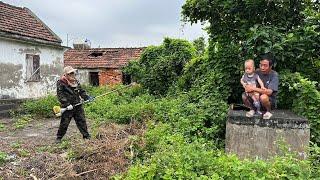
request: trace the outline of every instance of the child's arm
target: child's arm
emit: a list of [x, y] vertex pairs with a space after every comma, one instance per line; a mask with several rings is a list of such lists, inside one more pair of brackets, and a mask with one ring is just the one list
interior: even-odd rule
[[240, 80], [241, 83], [243, 87], [244, 89], [247, 84], [243, 81], [244, 76], [243, 75], [241, 79]]
[[262, 81], [258, 75], [257, 81], [258, 79], [259, 86], [260, 84], [261, 89], [264, 89], [262, 90], [266, 89], [264, 86], [264, 85]]

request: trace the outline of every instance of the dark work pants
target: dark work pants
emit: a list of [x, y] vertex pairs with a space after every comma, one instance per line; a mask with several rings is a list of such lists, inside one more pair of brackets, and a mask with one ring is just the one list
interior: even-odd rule
[[72, 110], [68, 110], [63, 113], [61, 117], [60, 125], [57, 134], [57, 138], [60, 139], [66, 134], [69, 124], [73, 116], [77, 126], [81, 133], [84, 139], [85, 138], [89, 138], [90, 136], [87, 129], [87, 126], [84, 113], [84, 110], [82, 106], [77, 106]]

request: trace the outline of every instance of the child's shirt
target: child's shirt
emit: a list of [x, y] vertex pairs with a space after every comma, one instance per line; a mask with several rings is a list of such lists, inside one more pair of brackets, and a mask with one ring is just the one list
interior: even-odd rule
[[259, 77], [256, 73], [254, 73], [250, 75], [246, 73], [242, 76], [242, 78], [243, 82], [247, 84], [248, 85], [255, 85], [253, 86], [257, 87], [257, 84]]

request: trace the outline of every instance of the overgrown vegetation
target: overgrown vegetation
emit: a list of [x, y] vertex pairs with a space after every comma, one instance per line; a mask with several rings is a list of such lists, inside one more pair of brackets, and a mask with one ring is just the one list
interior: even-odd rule
[[308, 80], [308, 79], [301, 76], [300, 73], [289, 73], [283, 72], [281, 78], [281, 91], [279, 95], [280, 102], [283, 102], [279, 105], [285, 108], [291, 108], [295, 112], [307, 118], [309, 121], [311, 128], [311, 139], [315, 144], [320, 144], [320, 110], [319, 106], [320, 102], [320, 93], [317, 89], [316, 86], [318, 82]]
[[[96, 127], [109, 122], [126, 123], [137, 121], [148, 121], [148, 129], [146, 135], [132, 138], [131, 151], [130, 157], [133, 163], [128, 172], [115, 177], [121, 179], [256, 179], [315, 179], [320, 177], [319, 162], [320, 153], [319, 149], [320, 139], [320, 95], [317, 86], [319, 82], [320, 52], [319, 42], [320, 28], [320, 10], [318, 1], [248, 1], [187, 0], [181, 9], [185, 20], [194, 23], [199, 22], [209, 22], [207, 29], [210, 36], [208, 47], [204, 48], [203, 39], [199, 39], [191, 43], [184, 40], [165, 38], [162, 45], [147, 47], [138, 61], [133, 61], [124, 69], [125, 73], [132, 75], [133, 79], [142, 85], [118, 91], [98, 99], [93, 103], [85, 106], [87, 117], [95, 122]], [[266, 161], [258, 160], [240, 160], [232, 155], [228, 155], [223, 152], [225, 131], [225, 124], [229, 102], [240, 102], [241, 91], [239, 80], [243, 71], [243, 61], [249, 58], [259, 61], [260, 55], [266, 53], [271, 53], [275, 55], [276, 63], [274, 67], [281, 76], [281, 82], [279, 94], [279, 107], [291, 109], [295, 112], [308, 118], [311, 126], [311, 139], [313, 144], [310, 148], [309, 160], [297, 160], [294, 155], [289, 154]], [[24, 105], [28, 112], [33, 114], [44, 113], [39, 115], [49, 117], [52, 112], [51, 108], [58, 103], [54, 97], [50, 96], [34, 102], [29, 102]], [[95, 96], [113, 90], [105, 87], [97, 88], [87, 87], [90, 93]], [[73, 160], [77, 155], [74, 150], [68, 153], [69, 160]]]
[[107, 122], [128, 123], [132, 121], [141, 121], [148, 118], [149, 115], [153, 113], [154, 109], [152, 102], [153, 102], [154, 98], [153, 96], [146, 94], [142, 87], [138, 86], [134, 86], [130, 88], [123, 89], [124, 86], [120, 86], [109, 89], [107, 88], [97, 88], [89, 91], [89, 93], [95, 96], [118, 89], [122, 89], [113, 93], [111, 93], [104, 97], [99, 98], [93, 103], [86, 106], [87, 115], [89, 119], [94, 119], [97, 124]]
[[225, 1], [211, 0], [187, 0], [182, 8], [182, 13], [184, 20], [192, 23], [201, 22], [208, 22], [207, 32], [210, 36], [209, 41], [208, 60], [203, 63], [207, 70], [202, 71], [202, 75], [211, 72], [220, 73], [220, 77], [224, 80], [222, 86], [228, 94], [229, 102], [235, 102], [241, 99], [239, 90], [240, 86], [238, 82], [241, 76], [243, 68], [243, 61], [249, 58], [253, 59], [258, 63], [261, 54], [270, 52], [275, 55], [276, 63], [275, 69], [281, 74], [281, 71], [286, 70], [293, 72], [298, 72], [314, 81], [319, 81], [320, 45], [320, 28], [319, 3], [310, 0], [292, 1], [252, 1], [248, 0], [240, 1], [236, 1], [229, 0]]
[[[136, 164], [121, 178], [133, 179], [137, 178], [148, 179], [202, 178], [207, 179], [255, 179], [259, 178], [270, 179], [292, 178], [303, 179], [315, 178], [319, 176], [319, 171], [311, 165], [319, 162], [313, 158], [318, 155], [317, 151], [311, 151], [310, 161], [300, 161], [290, 155], [276, 158], [267, 162], [259, 161], [239, 160], [235, 157], [229, 156], [218, 150], [210, 150], [221, 147], [219, 142], [224, 141], [223, 124], [226, 114], [226, 102], [236, 102], [240, 100], [240, 79], [242, 72], [244, 59], [252, 58], [258, 61], [261, 55], [265, 53], [274, 53], [277, 60], [275, 68], [282, 76], [280, 99], [284, 100], [291, 99], [286, 102], [281, 102], [279, 106], [287, 104], [295, 112], [308, 118], [311, 122], [312, 140], [315, 144], [319, 143], [319, 92], [316, 88], [316, 83], [308, 80], [303, 77], [307, 77], [314, 81], [319, 81], [319, 7], [316, 2], [308, 1], [300, 1], [295, 3], [280, 1], [236, 1], [187, 0], [183, 7], [183, 14], [186, 21], [195, 22], [209, 22], [208, 32], [210, 36], [208, 51], [200, 56], [193, 58], [186, 63], [181, 74], [167, 92], [167, 97], [158, 101], [158, 105], [155, 106], [156, 120], [165, 123], [156, 125], [154, 129], [149, 128], [149, 132], [145, 137], [146, 144], [142, 149]], [[138, 62], [131, 68], [131, 72], [138, 71], [141, 66]], [[146, 77], [140, 75], [135, 77], [138, 81]], [[150, 57], [147, 62], [151, 64], [156, 61]], [[303, 76], [289, 73], [299, 71]], [[139, 81], [145, 86], [144, 81]], [[152, 53], [157, 54], [156, 50]]]
[[196, 50], [192, 44], [185, 40], [165, 38], [162, 45], [158, 46], [150, 46], [144, 50], [139, 60], [130, 62], [127, 68], [124, 69], [124, 72], [133, 75], [135, 80], [138, 82], [152, 94], [160, 96], [166, 95], [170, 87], [174, 85], [181, 74], [182, 74], [185, 64], [195, 57], [196, 53]]
[[32, 121], [32, 117], [29, 115], [21, 115], [23, 116], [19, 116], [15, 118], [15, 121], [13, 125], [15, 129], [21, 129], [25, 127]]
[[148, 157], [141, 163], [137, 163], [129, 169], [128, 173], [123, 176], [117, 177], [120, 179], [198, 179], [196, 178], [205, 179], [308, 179], [317, 178], [317, 174], [311, 171], [311, 167], [308, 161], [302, 161], [297, 159], [289, 154], [281, 157], [277, 157], [271, 161], [253, 160], [239, 160], [236, 156], [227, 155], [222, 151], [218, 149], [214, 149], [213, 145], [206, 141], [200, 140], [190, 143], [184, 139], [183, 135], [178, 133], [172, 134], [172, 130], [168, 124], [160, 124], [155, 127], [150, 128], [144, 139], [146, 143], [144, 150], [148, 150], [147, 153], [143, 150], [144, 157]]
[[5, 130], [5, 125], [1, 123], [0, 124], [0, 132]]
[[5, 163], [7, 158], [7, 154], [4, 152], [0, 151], [0, 165], [1, 165]]
[[43, 98], [37, 99], [38, 100], [27, 101], [22, 104], [23, 111], [26, 113], [34, 116], [50, 118], [48, 117], [54, 117], [53, 109], [52, 111], [53, 106], [59, 105], [59, 103], [55, 95], [50, 95]]

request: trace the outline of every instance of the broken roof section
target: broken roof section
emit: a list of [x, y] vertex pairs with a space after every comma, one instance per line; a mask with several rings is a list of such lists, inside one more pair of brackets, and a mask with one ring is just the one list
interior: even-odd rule
[[83, 49], [79, 50], [75, 49], [71, 49], [67, 50], [64, 54], [64, 65], [67, 66], [71, 66], [75, 68], [117, 68], [117, 69], [125, 66], [130, 60], [139, 58], [141, 54], [144, 49], [143, 47], [139, 48], [99, 48]]
[[30, 10], [27, 8], [16, 7], [8, 4], [6, 4], [0, 1], [0, 37], [22, 40], [54, 45], [61, 45], [61, 39], [46, 25]]

